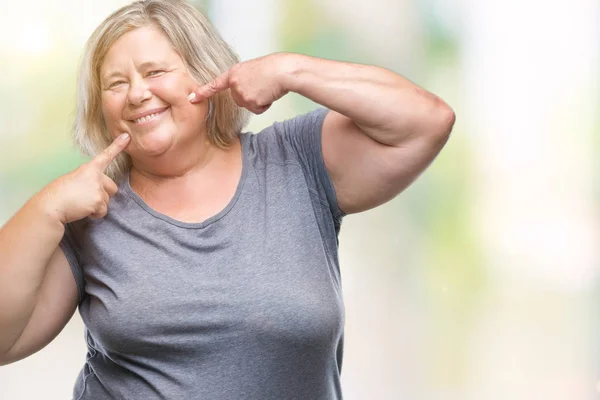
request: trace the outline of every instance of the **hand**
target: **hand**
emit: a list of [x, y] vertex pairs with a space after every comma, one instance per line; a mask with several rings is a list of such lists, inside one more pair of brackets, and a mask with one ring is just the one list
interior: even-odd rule
[[95, 219], [102, 218], [107, 214], [110, 197], [117, 193], [117, 184], [104, 173], [110, 164], [124, 149], [129, 143], [130, 139], [129, 135], [123, 134], [117, 138], [104, 150], [89, 162], [50, 183], [42, 190], [44, 198], [51, 200], [50, 207], [63, 224], [81, 219], [89, 216]]
[[247, 109], [255, 114], [260, 114], [266, 111], [272, 103], [288, 93], [283, 84], [283, 80], [285, 76], [286, 54], [279, 53], [265, 56], [237, 64], [214, 80], [195, 90], [190, 95], [190, 102], [199, 103], [222, 91], [229, 89], [234, 100], [239, 106]]

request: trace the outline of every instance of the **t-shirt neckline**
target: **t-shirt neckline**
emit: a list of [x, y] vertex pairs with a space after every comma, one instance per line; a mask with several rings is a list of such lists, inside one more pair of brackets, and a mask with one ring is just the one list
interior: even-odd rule
[[225, 208], [214, 215], [201, 222], [190, 223], [177, 220], [159, 212], [150, 207], [131, 187], [130, 182], [129, 169], [125, 174], [123, 180], [123, 187], [126, 194], [131, 198], [144, 210], [154, 217], [176, 226], [184, 228], [193, 229], [204, 228], [219, 220], [228, 214], [236, 204], [240, 196], [243, 189], [247, 174], [248, 165], [247, 164], [247, 154], [245, 135], [240, 133], [239, 138], [241, 144], [242, 166], [242, 172], [234, 195]]

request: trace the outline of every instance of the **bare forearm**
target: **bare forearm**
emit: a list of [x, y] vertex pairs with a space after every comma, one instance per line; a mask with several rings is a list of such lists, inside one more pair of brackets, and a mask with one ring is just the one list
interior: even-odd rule
[[454, 115], [449, 106], [436, 96], [419, 87], [400, 75], [388, 70], [373, 66], [347, 63], [322, 59], [296, 54], [284, 54], [287, 73], [281, 75], [286, 89], [304, 96], [351, 119], [364, 133], [381, 143], [392, 146], [401, 146], [406, 139], [419, 135], [444, 135], [448, 133], [453, 123]]
[[38, 193], [25, 204], [0, 230], [0, 353], [6, 351], [17, 339], [25, 327], [35, 306], [38, 292], [42, 283], [47, 265], [52, 255], [55, 251], [64, 233], [64, 226], [59, 219], [53, 215], [47, 199], [45, 193]]

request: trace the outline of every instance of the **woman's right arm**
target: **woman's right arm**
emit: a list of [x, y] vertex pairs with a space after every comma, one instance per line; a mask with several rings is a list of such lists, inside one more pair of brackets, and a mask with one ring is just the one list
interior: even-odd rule
[[68, 262], [59, 245], [65, 231], [65, 224], [87, 217], [101, 218], [107, 214], [109, 198], [117, 192], [117, 186], [104, 172], [111, 162], [129, 144], [129, 136], [118, 138], [100, 154], [84, 165], [52, 182], [29, 200], [0, 230], [0, 365], [7, 364], [26, 357], [46, 346], [64, 327], [76, 309], [78, 297], [77, 287]]
[[66, 258], [58, 246], [64, 233], [64, 225], [55, 214], [43, 191], [27, 202], [0, 230], [0, 310], [0, 365], [16, 361], [36, 352], [54, 339], [70, 319], [76, 309], [78, 296], [77, 287]]

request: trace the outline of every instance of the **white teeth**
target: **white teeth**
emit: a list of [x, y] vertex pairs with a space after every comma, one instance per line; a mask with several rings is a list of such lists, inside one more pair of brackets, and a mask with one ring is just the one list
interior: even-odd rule
[[135, 120], [134, 122], [137, 124], [144, 122], [148, 122], [149, 121], [158, 115], [158, 113], [154, 113], [152, 114], [151, 114], [141, 118]]

